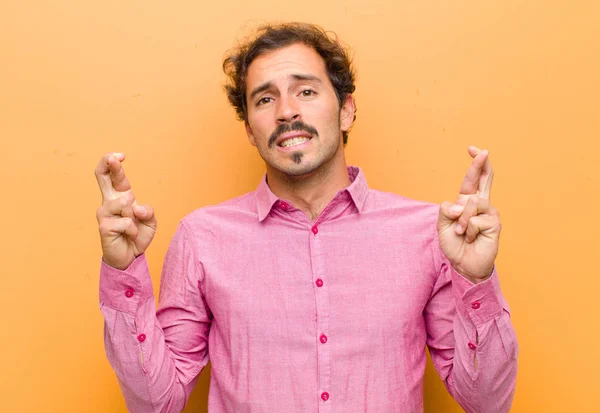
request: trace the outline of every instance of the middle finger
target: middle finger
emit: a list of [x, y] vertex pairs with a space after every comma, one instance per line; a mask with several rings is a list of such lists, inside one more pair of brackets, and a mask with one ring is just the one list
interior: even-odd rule
[[489, 201], [483, 198], [476, 196], [470, 196], [466, 202], [465, 207], [462, 214], [457, 220], [457, 225], [455, 229], [457, 234], [463, 234], [467, 228], [469, 220], [471, 217], [479, 215], [479, 214], [488, 212], [490, 207]]

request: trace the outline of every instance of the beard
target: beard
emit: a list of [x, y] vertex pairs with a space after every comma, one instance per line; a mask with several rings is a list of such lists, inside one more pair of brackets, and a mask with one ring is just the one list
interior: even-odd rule
[[[269, 137], [266, 148], [258, 146], [259, 154], [266, 164], [268, 169], [274, 170], [289, 177], [298, 177], [312, 173], [329, 164], [332, 160], [336, 156], [342, 145], [340, 137], [340, 114], [339, 112], [337, 118], [324, 133], [320, 134], [318, 130], [314, 127], [301, 121], [280, 124]], [[316, 146], [308, 149], [308, 151], [301, 150], [284, 153], [279, 152], [275, 146], [275, 142], [284, 133], [293, 131], [302, 131], [311, 134], [311, 143]]]

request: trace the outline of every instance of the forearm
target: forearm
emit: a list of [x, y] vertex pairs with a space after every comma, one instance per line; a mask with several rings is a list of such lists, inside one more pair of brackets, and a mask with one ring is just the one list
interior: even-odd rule
[[[457, 310], [453, 325], [455, 344], [454, 358], [451, 373], [447, 380], [447, 388], [467, 413], [503, 413], [509, 411], [513, 400], [516, 381], [518, 347], [507, 306], [499, 290], [497, 274], [493, 274], [493, 278], [488, 281], [491, 285], [484, 285], [474, 288], [469, 288], [465, 291], [458, 286], [454, 285], [455, 298], [457, 302]], [[454, 284], [458, 281], [454, 274]]]
[[147, 264], [144, 257], [140, 257], [125, 271], [118, 271], [103, 263], [101, 271], [100, 303], [104, 321], [104, 340], [107, 357], [117, 376], [129, 411], [133, 413], [173, 413], [182, 411], [194, 381], [183, 386], [174, 357], [166, 343], [161, 325], [156, 315], [156, 305]]
[[116, 374], [129, 412], [136, 413], [181, 412], [185, 404], [186, 394], [184, 387], [177, 376], [177, 370], [160, 328], [155, 326], [156, 318], [153, 310], [145, 307], [153, 307], [154, 303], [148, 303], [140, 307], [140, 311], [135, 316], [116, 310], [105, 305], [100, 308], [105, 320], [104, 329], [104, 341], [107, 357]]

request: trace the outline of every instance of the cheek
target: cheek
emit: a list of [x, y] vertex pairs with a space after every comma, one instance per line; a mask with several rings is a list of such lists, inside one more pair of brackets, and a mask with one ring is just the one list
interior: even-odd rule
[[324, 131], [326, 130], [330, 133], [335, 133], [339, 132], [340, 125], [339, 120], [339, 112], [337, 104], [335, 106], [331, 106], [324, 108], [321, 112], [317, 114], [320, 128]]
[[266, 135], [270, 135], [272, 127], [272, 123], [269, 116], [264, 113], [265, 112], [257, 113], [256, 112], [252, 114], [249, 113], [249, 124], [252, 129], [253, 133], [258, 140], [261, 140], [262, 137]]
[[323, 129], [323, 130], [337, 127], [339, 115], [337, 100], [334, 104], [329, 103], [310, 107], [303, 113], [305, 122], [314, 126], [319, 130]]

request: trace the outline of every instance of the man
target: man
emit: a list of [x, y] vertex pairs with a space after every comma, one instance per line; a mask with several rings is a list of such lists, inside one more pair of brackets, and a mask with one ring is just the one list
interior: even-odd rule
[[181, 412], [202, 368], [211, 360], [210, 413], [301, 412], [423, 412], [422, 390], [427, 344], [434, 365], [450, 393], [467, 412], [490, 413], [509, 411], [515, 388], [517, 344], [494, 265], [500, 232], [499, 214], [489, 203], [492, 174], [487, 152], [471, 146], [468, 151], [473, 158], [455, 204], [432, 205], [369, 189], [360, 168], [346, 166], [343, 148], [355, 117], [354, 76], [346, 52], [317, 27], [304, 24], [286, 24], [262, 28], [255, 39], [235, 50], [223, 65], [230, 78], [228, 96], [245, 125], [249, 140], [266, 163], [266, 176], [255, 191], [216, 206], [202, 208], [182, 219], [163, 264], [158, 312], [144, 253], [155, 233], [156, 223], [151, 206], [137, 204], [121, 164], [124, 154], [105, 154], [95, 171], [104, 199], [97, 213], [103, 251], [100, 285], [101, 310], [105, 318], [105, 343], [108, 359], [116, 372], [130, 412]]

